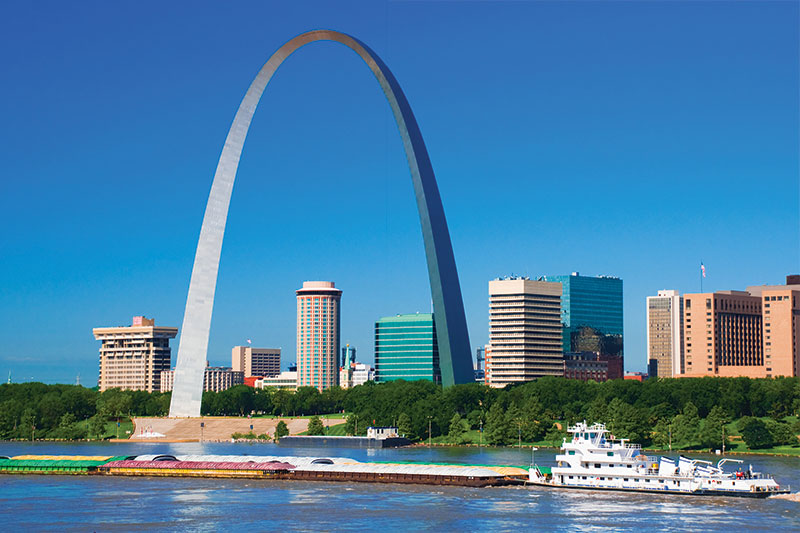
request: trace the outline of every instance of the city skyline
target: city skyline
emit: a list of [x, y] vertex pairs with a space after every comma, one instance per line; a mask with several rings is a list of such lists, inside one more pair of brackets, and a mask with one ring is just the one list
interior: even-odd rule
[[[256, 5], [252, 22], [206, 5], [187, 12], [175, 6], [159, 7], [160, 16], [113, 6], [52, 6], [46, 14], [25, 6], [13, 7], [0, 49], [14, 83], [2, 87], [5, 174], [0, 219], [3, 225], [0, 312], [0, 369], [17, 379], [93, 383], [98, 352], [91, 328], [124, 323], [133, 315], [156, 316], [164, 326], [180, 327], [197, 233], [222, 140], [244, 87], [273, 50], [298, 33], [318, 27], [347, 31], [367, 43], [392, 67], [414, 107], [440, 187], [456, 256], [473, 352], [488, 341], [486, 282], [500, 275], [606, 274], [623, 278], [626, 370], [645, 370], [645, 297], [663, 289], [698, 293], [700, 259], [706, 264], [705, 292], [781, 282], [786, 273], [799, 272], [797, 4], [569, 4], [391, 3], [361, 6], [359, 18], [320, 3], [311, 11], [287, 5], [275, 21]], [[342, 309], [342, 342], [358, 347], [361, 361], [371, 363], [374, 319], [400, 312], [430, 311], [430, 291], [405, 158], [390, 113], [369, 72], [352, 53], [333, 44], [300, 51], [269, 87], [243, 156], [222, 261], [208, 355], [212, 364], [224, 364], [232, 346], [245, 343], [281, 347], [291, 363], [295, 337], [294, 288], [304, 279], [333, 279], [348, 295]], [[324, 231], [309, 238], [307, 225], [324, 223]], [[310, 247], [333, 259], [314, 263]]]

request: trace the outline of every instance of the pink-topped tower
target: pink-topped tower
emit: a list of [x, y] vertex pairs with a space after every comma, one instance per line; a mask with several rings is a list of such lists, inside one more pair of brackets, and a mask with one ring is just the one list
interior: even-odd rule
[[334, 282], [324, 281], [305, 281], [301, 289], [297, 289], [297, 386], [311, 386], [321, 390], [338, 385], [338, 358], [340, 339], [340, 302], [342, 291], [335, 288]]

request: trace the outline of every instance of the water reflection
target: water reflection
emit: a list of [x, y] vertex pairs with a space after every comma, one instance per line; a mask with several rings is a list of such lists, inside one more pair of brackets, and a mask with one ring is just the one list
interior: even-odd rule
[[[210, 531], [227, 530], [319, 530], [358, 529], [462, 531], [506, 531], [536, 529], [559, 531], [676, 531], [689, 530], [720, 531], [741, 530], [800, 531], [800, 506], [793, 499], [771, 498], [766, 500], [594, 492], [515, 487], [477, 489], [460, 487], [275, 481], [154, 478], [117, 478], [86, 476], [6, 476], [0, 476], [0, 517], [4, 530], [75, 531], [97, 530]], [[0, 443], [0, 455], [39, 454], [79, 455], [200, 454], [346, 456], [360, 460], [454, 462], [477, 464], [526, 464], [530, 462], [530, 449], [456, 448], [417, 447], [395, 450], [375, 450], [277, 447], [271, 444], [189, 443], [163, 444], [54, 443]], [[774, 473], [779, 482], [800, 486], [800, 459], [783, 457], [753, 457], [754, 469]], [[536, 461], [545, 465], [555, 457], [552, 450], [537, 450]]]

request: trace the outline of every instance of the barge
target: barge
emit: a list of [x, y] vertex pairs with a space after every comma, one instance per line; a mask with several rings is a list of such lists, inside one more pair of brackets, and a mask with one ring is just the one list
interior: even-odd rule
[[[78, 473], [90, 475], [167, 477], [233, 478], [283, 480], [376, 483], [393, 483], [477, 487], [523, 485], [530, 475], [525, 467], [479, 465], [437, 464], [401, 462], [370, 463], [342, 457], [251, 456], [247, 455], [143, 455], [137, 456], [96, 457], [90, 458], [76, 456], [45, 459], [40, 456], [20, 456], [0, 460], [0, 474], [61, 474]], [[29, 465], [30, 460], [35, 462], [35, 469]]]

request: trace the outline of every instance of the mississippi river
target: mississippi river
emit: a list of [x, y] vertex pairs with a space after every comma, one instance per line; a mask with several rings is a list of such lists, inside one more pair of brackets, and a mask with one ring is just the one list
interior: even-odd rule
[[[800, 458], [741, 456], [758, 471], [772, 474], [781, 485], [792, 485], [792, 498], [750, 499], [615, 493], [522, 488], [471, 488], [403, 485], [281, 481], [36, 475], [0, 475], [0, 523], [3, 531], [212, 531], [235, 530], [264, 531], [301, 530], [326, 531], [347, 529], [364, 530], [515, 531], [542, 529], [553, 531], [593, 531], [610, 529], [620, 531], [800, 531]], [[363, 461], [409, 461], [528, 465], [531, 460], [530, 449], [427, 448], [421, 447], [382, 450], [286, 448], [270, 444], [196, 443], [172, 444], [110, 444], [4, 443], [0, 443], [0, 455], [42, 454], [63, 455], [130, 455], [160, 453], [344, 456]], [[536, 463], [547, 465], [553, 464], [554, 450], [536, 451]]]

